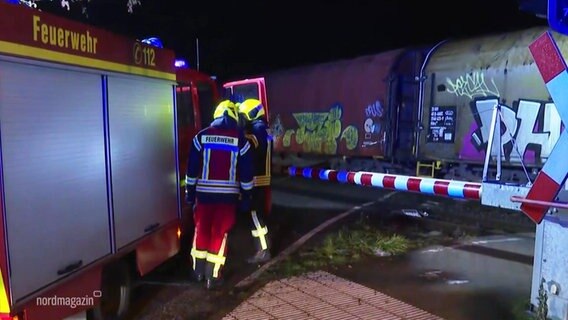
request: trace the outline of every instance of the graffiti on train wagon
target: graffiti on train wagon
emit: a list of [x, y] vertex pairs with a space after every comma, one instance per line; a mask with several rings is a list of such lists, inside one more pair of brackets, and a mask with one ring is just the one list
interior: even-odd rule
[[[561, 120], [554, 103], [522, 99], [513, 103], [513, 107], [503, 106], [501, 110], [502, 119], [501, 138], [501, 145], [493, 144], [491, 152], [495, 157], [501, 147], [501, 154], [505, 161], [519, 162], [522, 158], [525, 163], [532, 164], [544, 162], [552, 150], [558, 140], [563, 128]], [[483, 159], [487, 145], [491, 124], [493, 108], [498, 101], [495, 97], [488, 99], [479, 99], [471, 102], [470, 106], [475, 119], [468, 134], [464, 136], [460, 153], [461, 159], [472, 159], [479, 160]]]
[[499, 91], [492, 77], [489, 81], [489, 86], [486, 80], [484, 73], [480, 71], [476, 71], [474, 72], [468, 73], [457, 78], [453, 82], [450, 78], [446, 78], [446, 82], [448, 86], [446, 90], [448, 92], [454, 94], [459, 97], [461, 96], [465, 96], [471, 99], [477, 97], [500, 96]]
[[350, 125], [344, 129], [340, 138], [341, 140], [345, 140], [347, 149], [349, 150], [353, 150], [357, 147], [358, 139], [358, 130], [355, 126], [351, 125]]
[[363, 125], [364, 131], [364, 138], [362, 142], [362, 147], [365, 148], [371, 147], [381, 142], [381, 136], [384, 140], [385, 134], [383, 127], [384, 117], [384, 109], [379, 99], [365, 107], [365, 121]]
[[358, 132], [357, 128], [351, 125], [342, 130], [342, 123], [343, 107], [339, 104], [334, 104], [328, 112], [304, 112], [292, 114], [297, 124], [297, 128], [293, 129], [284, 129], [280, 115], [277, 115], [273, 125], [273, 131], [277, 139], [277, 144], [281, 144], [282, 147], [289, 148], [296, 144], [303, 152], [310, 152], [328, 154], [336, 154], [339, 142], [344, 140], [347, 149], [352, 150], [356, 148], [358, 143]]

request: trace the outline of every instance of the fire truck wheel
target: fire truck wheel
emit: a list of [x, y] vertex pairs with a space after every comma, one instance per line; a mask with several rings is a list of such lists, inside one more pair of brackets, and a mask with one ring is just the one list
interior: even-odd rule
[[95, 320], [118, 320], [123, 318], [126, 314], [129, 308], [132, 285], [131, 273], [127, 263], [123, 260], [121, 260], [108, 266], [104, 269], [102, 277], [102, 294], [100, 302], [94, 309], [90, 310], [90, 319]]

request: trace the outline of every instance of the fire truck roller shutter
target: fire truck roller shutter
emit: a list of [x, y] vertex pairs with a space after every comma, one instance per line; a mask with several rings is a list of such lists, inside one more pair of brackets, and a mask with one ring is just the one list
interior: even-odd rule
[[107, 192], [102, 104], [102, 83], [100, 75], [36, 65], [8, 62], [0, 56], [0, 130], [6, 223], [12, 296], [15, 301], [65, 275], [67, 271], [86, 265], [110, 252], [110, 240], [108, 226]]
[[117, 250], [157, 228], [178, 218], [178, 197], [175, 135], [174, 128], [175, 117], [173, 108], [174, 96], [174, 84], [168, 81], [122, 75], [111, 75], [108, 79], [109, 122], [115, 233]]

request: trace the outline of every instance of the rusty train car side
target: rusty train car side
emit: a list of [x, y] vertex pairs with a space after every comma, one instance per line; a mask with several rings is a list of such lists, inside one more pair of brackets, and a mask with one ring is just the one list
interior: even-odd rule
[[[418, 104], [410, 102], [418, 93], [418, 86], [415, 80], [415, 74], [420, 70], [423, 52], [419, 50], [398, 49], [374, 55], [365, 56], [354, 59], [286, 70], [265, 75], [257, 84], [258, 88], [251, 90], [251, 83], [250, 79], [225, 84], [226, 90], [249, 97], [261, 98], [270, 109], [270, 123], [274, 138], [275, 155], [274, 160], [275, 164], [288, 164], [301, 159], [307, 161], [337, 161], [333, 166], [345, 166], [343, 158], [348, 159], [350, 165], [357, 163], [361, 166], [371, 166], [373, 170], [387, 170], [388, 162], [369, 160], [373, 159], [408, 158], [411, 154], [417, 110], [403, 109], [405, 104], [413, 106]], [[262, 99], [260, 92], [265, 84], [267, 97]]]

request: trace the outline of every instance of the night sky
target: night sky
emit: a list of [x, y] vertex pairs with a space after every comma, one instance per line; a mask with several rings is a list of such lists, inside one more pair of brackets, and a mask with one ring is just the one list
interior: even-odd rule
[[[400, 0], [348, 1], [319, 0], [287, 1], [260, 1], [246, 0], [225, 2], [215, 1], [173, 0], [141, 0], [143, 6], [136, 6], [132, 14], [127, 13], [126, 0], [91, 0], [88, 9], [88, 19], [81, 15], [76, 4], [71, 13], [58, 9], [59, 0], [54, 0], [50, 8], [44, 5], [44, 10], [68, 16], [128, 36], [140, 39], [152, 36], [159, 36], [166, 47], [174, 49], [179, 57], [186, 58], [192, 67], [196, 67], [196, 38], [199, 38], [199, 69], [223, 80], [227, 80], [295, 66], [350, 58], [406, 46], [434, 44], [444, 39], [466, 37], [475, 35], [516, 30], [537, 25], [546, 25], [547, 21], [532, 14], [519, 10], [519, 0], [462, 0], [449, 7], [447, 1]], [[546, 0], [520, 0], [525, 2], [542, 3]]]

